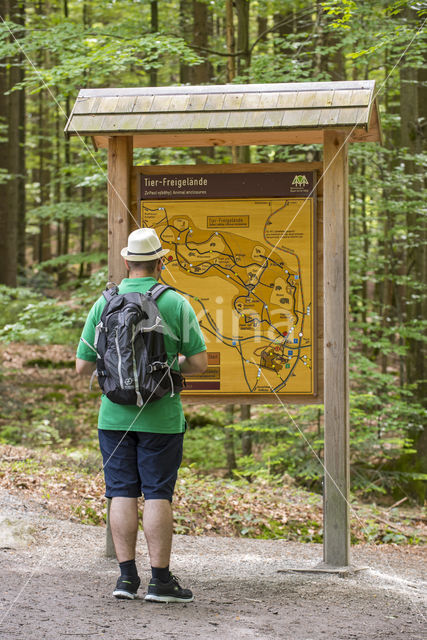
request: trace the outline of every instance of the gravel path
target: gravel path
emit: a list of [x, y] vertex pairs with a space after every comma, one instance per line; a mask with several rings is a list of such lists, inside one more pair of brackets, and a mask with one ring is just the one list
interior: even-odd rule
[[47, 640], [101, 638], [112, 640], [142, 640], [154, 638], [173, 640], [199, 639], [326, 640], [421, 640], [426, 638], [427, 593], [425, 548], [359, 545], [351, 550], [354, 566], [369, 568], [344, 578], [330, 574], [277, 572], [300, 568], [314, 568], [322, 559], [321, 545], [216, 537], [175, 536], [172, 567], [184, 585], [193, 588], [196, 600], [190, 604], [156, 604], [143, 601], [144, 587], [149, 578], [148, 561], [142, 536], [139, 544], [137, 561], [142, 581], [140, 598], [132, 602], [115, 600], [111, 595], [118, 574], [116, 562], [104, 557], [105, 529], [76, 524], [55, 518], [35, 502], [24, 502], [2, 490], [0, 494], [0, 638], [14, 640]]

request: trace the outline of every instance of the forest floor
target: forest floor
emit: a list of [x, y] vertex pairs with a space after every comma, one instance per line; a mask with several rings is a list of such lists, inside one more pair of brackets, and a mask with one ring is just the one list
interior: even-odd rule
[[[73, 350], [61, 346], [36, 347], [18, 344], [2, 348], [2, 363], [0, 427], [21, 436], [25, 446], [0, 445], [0, 638], [15, 640], [61, 640], [68, 637], [80, 639], [102, 637], [111, 640], [141, 640], [156, 637], [172, 640], [196, 638], [282, 640], [421, 640], [426, 624], [426, 548], [421, 546], [427, 531], [426, 515], [414, 505], [370, 505], [351, 500], [352, 563], [357, 570], [346, 577], [312, 571], [322, 560], [322, 498], [295, 485], [292, 479], [284, 475], [279, 484], [261, 480], [249, 482], [200, 475], [191, 465], [181, 470], [174, 502], [176, 520], [172, 569], [195, 594], [195, 602], [187, 605], [158, 605], [143, 601], [144, 591], [149, 578], [148, 561], [141, 534], [137, 559], [142, 581], [139, 598], [133, 602], [116, 601], [111, 595], [118, 575], [116, 561], [106, 558], [102, 466], [93, 436], [98, 393], [87, 393], [87, 380], [78, 379], [73, 370]], [[75, 445], [81, 443], [83, 455]], [[367, 544], [382, 541], [390, 544]], [[295, 569], [311, 569], [302, 573]]]
[[334, 574], [300, 573], [294, 569], [315, 569], [321, 559], [321, 545], [272, 540], [176, 535], [171, 566], [185, 586], [192, 588], [196, 597], [193, 603], [164, 605], [144, 602], [144, 591], [149, 578], [147, 557], [142, 537], [138, 544], [137, 562], [142, 580], [139, 598], [134, 601], [118, 601], [111, 596], [118, 573], [116, 562], [105, 557], [105, 528], [74, 523], [67, 519], [60, 519], [39, 502], [0, 489], [0, 507], [2, 518], [0, 529], [0, 574], [2, 578], [0, 601], [0, 638], [14, 640], [52, 640], [98, 638], [113, 640], [145, 640], [152, 638], [175, 640], [247, 639], [274, 640], [423, 640], [426, 627], [427, 585], [424, 581], [426, 553], [420, 546], [375, 545], [361, 544], [352, 548], [352, 564], [363, 569], [344, 578]]
[[[16, 343], [0, 347], [2, 374], [0, 378], [0, 430], [9, 442], [21, 442], [20, 446], [0, 445], [0, 486], [26, 499], [34, 498], [53, 513], [84, 524], [102, 525], [105, 517], [105, 506], [102, 462], [97, 441], [96, 427], [99, 390], [88, 391], [88, 379], [78, 377], [74, 370], [74, 349], [60, 345], [37, 346]], [[252, 538], [284, 538], [289, 541], [322, 542], [322, 496], [299, 487], [287, 474], [279, 478], [255, 477], [252, 482], [224, 477], [224, 470], [216, 469], [211, 473], [200, 472], [188, 453], [191, 437], [204, 430], [200, 427], [187, 432], [183, 463], [179, 475], [174, 498], [175, 516], [175, 532], [181, 534], [240, 536]], [[423, 509], [407, 498], [382, 504], [362, 502], [351, 496], [350, 521], [352, 542], [390, 542], [419, 544], [427, 540], [427, 518]], [[206, 439], [197, 442], [196, 448], [209, 445]]]

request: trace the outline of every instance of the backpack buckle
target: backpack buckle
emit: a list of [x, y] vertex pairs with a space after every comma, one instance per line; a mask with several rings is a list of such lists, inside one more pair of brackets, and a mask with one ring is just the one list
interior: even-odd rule
[[162, 369], [166, 367], [167, 365], [167, 363], [159, 362], [154, 362], [156, 363], [150, 364], [148, 365], [147, 370], [150, 374], [154, 372]]

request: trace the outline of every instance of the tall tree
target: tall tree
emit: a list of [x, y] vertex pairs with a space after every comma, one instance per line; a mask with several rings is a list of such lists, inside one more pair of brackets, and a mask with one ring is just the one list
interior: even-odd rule
[[[150, 15], [151, 13], [150, 20], [150, 29], [152, 33], [157, 33], [159, 29], [159, 13], [158, 9], [159, 9], [157, 0], [150, 0]], [[153, 67], [150, 71], [150, 86], [157, 86], [157, 68]]]
[[250, 27], [249, 22], [250, 12], [250, 0], [235, 0], [235, 4], [238, 21], [237, 36], [237, 49], [240, 54], [237, 59], [237, 71], [238, 75], [246, 75], [249, 70], [251, 62], [251, 55], [249, 43], [249, 37]]
[[[179, 25], [182, 36], [186, 42], [191, 42], [192, 30], [192, 0], [180, 0], [179, 5]], [[180, 80], [181, 84], [186, 84], [190, 82], [191, 67], [180, 59]]]
[[[235, 0], [235, 4], [237, 16], [237, 48], [239, 55], [237, 58], [237, 72], [239, 76], [249, 76], [251, 61], [251, 55], [249, 43], [249, 18], [250, 0]], [[238, 158], [241, 163], [250, 163], [250, 146], [240, 146], [238, 152]]]
[[[208, 8], [206, 3], [198, 0], [193, 0], [193, 44], [196, 48], [199, 51], [207, 47], [208, 41]], [[203, 53], [204, 62], [191, 68], [191, 83], [195, 85], [199, 85], [208, 83], [210, 79], [210, 63]]]
[[[425, 291], [426, 281], [425, 246], [426, 221], [414, 205], [407, 210], [406, 220], [408, 233], [412, 240], [408, 246], [406, 260], [407, 277], [406, 322], [411, 331], [408, 338], [407, 373], [407, 383], [414, 387], [415, 396], [427, 410], [427, 400], [426, 341], [420, 332], [417, 336], [417, 329], [425, 318], [422, 314], [425, 309], [427, 295]], [[407, 152], [405, 159], [405, 172], [411, 179], [411, 186], [415, 194], [420, 193], [424, 186], [425, 175], [416, 159], [418, 154], [423, 153], [424, 137], [422, 116], [426, 113], [420, 99], [424, 91], [418, 81], [418, 72], [411, 55], [402, 59], [400, 70], [400, 97], [401, 145]], [[419, 457], [425, 466], [427, 462], [427, 419], [421, 431], [414, 434]], [[416, 12], [407, 5], [403, 10], [403, 17], [406, 23], [417, 29]]]
[[[21, 86], [25, 78], [23, 54], [19, 48], [11, 61], [10, 70], [10, 88], [20, 85], [20, 88], [11, 92], [10, 97], [9, 140], [9, 163], [10, 173], [9, 206], [14, 211], [13, 217], [16, 221], [17, 245], [16, 243], [18, 271], [23, 275], [25, 266], [25, 205], [26, 201], [25, 194], [25, 114], [25, 89]], [[25, 0], [10, 0], [10, 20], [23, 28], [25, 24]], [[18, 42], [23, 33], [17, 33]]]
[[[10, 194], [11, 190], [10, 175], [10, 155], [9, 138], [10, 128], [9, 124], [10, 110], [10, 100], [7, 94], [11, 87], [7, 60], [3, 60], [0, 69], [0, 178], [0, 283], [10, 286], [16, 286], [17, 266], [17, 213], [16, 208], [10, 206]], [[5, 0], [0, 0], [0, 13], [2, 20], [7, 20], [9, 16], [9, 3]]]

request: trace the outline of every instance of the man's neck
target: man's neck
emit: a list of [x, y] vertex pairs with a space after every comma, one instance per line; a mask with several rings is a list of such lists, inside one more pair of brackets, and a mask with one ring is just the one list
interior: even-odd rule
[[133, 272], [129, 272], [129, 276], [128, 277], [132, 279], [135, 278], [143, 278], [150, 277], [156, 279], [156, 277], [154, 273], [149, 273], [142, 271], [131, 271]]

